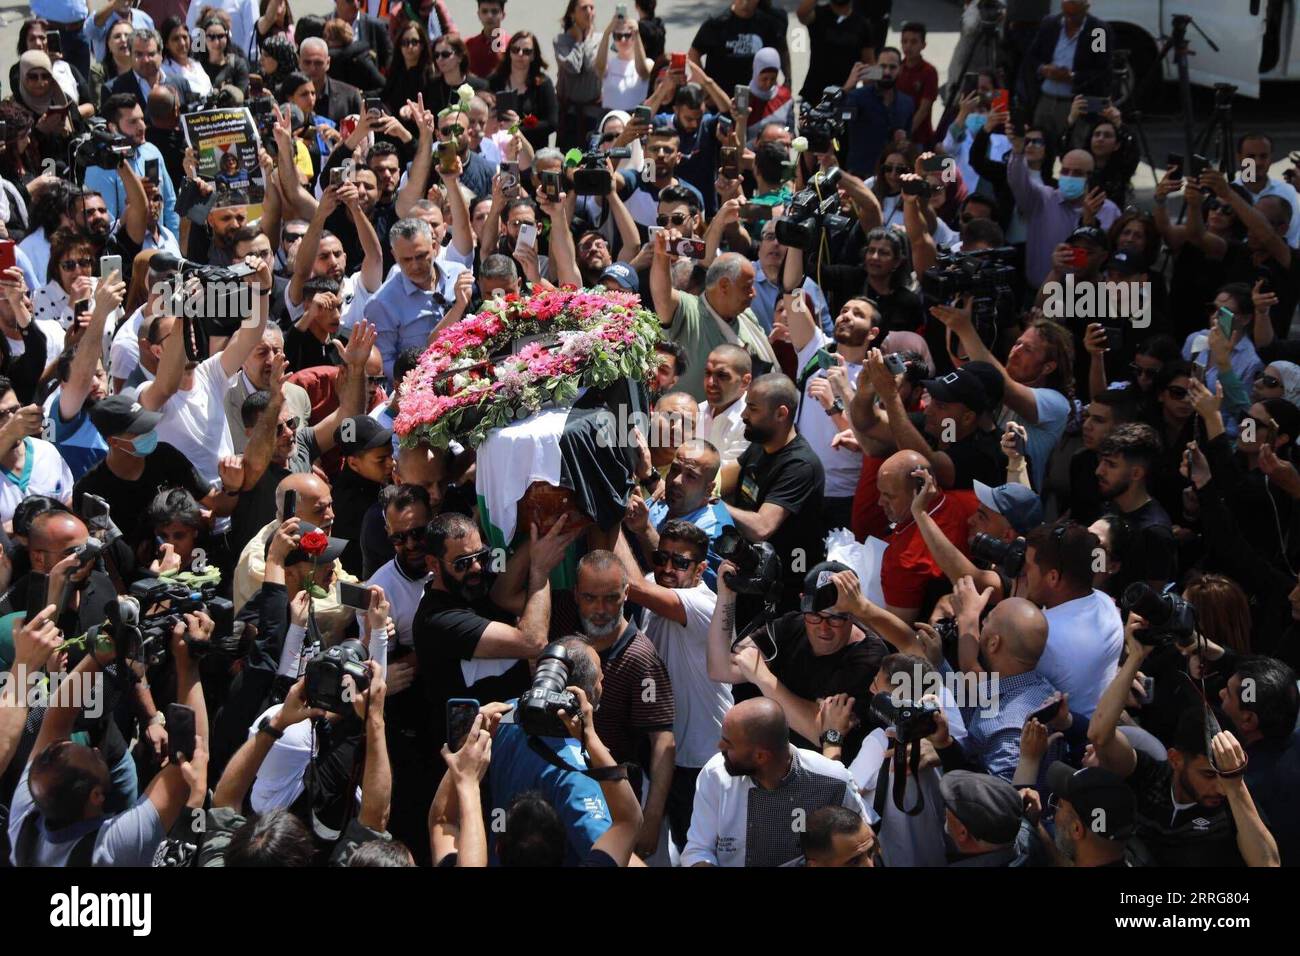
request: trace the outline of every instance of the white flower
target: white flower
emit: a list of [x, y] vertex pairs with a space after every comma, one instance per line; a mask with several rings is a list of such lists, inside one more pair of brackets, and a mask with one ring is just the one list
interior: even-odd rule
[[467, 108], [476, 94], [473, 88], [467, 84], [463, 84], [456, 90], [460, 105], [463, 109]]
[[798, 136], [791, 143], [791, 147], [796, 154], [802, 153], [808, 150], [809, 146], [807, 138], [803, 136]]

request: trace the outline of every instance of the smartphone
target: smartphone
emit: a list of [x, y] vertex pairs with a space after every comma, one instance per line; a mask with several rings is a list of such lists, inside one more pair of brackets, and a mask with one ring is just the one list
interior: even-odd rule
[[906, 360], [900, 355], [896, 353], [889, 353], [884, 356], [884, 362], [888, 370], [895, 375], [905, 372], [906, 368]]
[[1036, 711], [1027, 718], [1026, 723], [1030, 720], [1036, 720], [1045, 726], [1056, 717], [1060, 709], [1062, 699], [1058, 698]]
[[384, 111], [383, 100], [378, 97], [365, 97], [365, 108], [368, 114], [372, 119], [382, 115]]
[[167, 733], [169, 760], [175, 765], [192, 758], [196, 745], [195, 711], [188, 706], [177, 703], [169, 703], [165, 713], [165, 725]]
[[834, 355], [825, 349], [818, 349], [814, 356], [820, 370], [826, 371], [838, 367], [838, 363]]
[[100, 269], [99, 274], [100, 278], [105, 278], [115, 272], [121, 273], [122, 265], [122, 257], [119, 255], [105, 255], [100, 257]]
[[83, 299], [73, 303], [74, 320], [79, 319], [80, 317], [89, 313], [91, 309], [91, 301], [88, 299]]
[[500, 172], [502, 179], [502, 190], [505, 197], [512, 200], [519, 196], [519, 169], [517, 161], [502, 161], [500, 168]]
[[443, 142], [438, 144], [438, 150], [439, 168], [445, 172], [449, 172], [454, 169], [459, 150], [456, 144], [449, 142]]
[[1181, 154], [1168, 153], [1166, 164], [1169, 171], [1167, 175], [1171, 180], [1180, 180], [1183, 178], [1184, 158]]
[[772, 207], [764, 204], [752, 203], [744, 203], [740, 209], [740, 220], [748, 224], [757, 224], [770, 218], [772, 211]]
[[1026, 436], [1013, 432], [1014, 440], [1014, 447], [1017, 454], [1023, 458], [1027, 457], [1027, 445]]
[[249, 74], [248, 81], [248, 85], [250, 98], [261, 98], [264, 94], [263, 77], [257, 74]]
[[1155, 679], [1154, 676], [1144, 675], [1142, 679], [1143, 691], [1143, 703], [1152, 703], [1154, 700], [1154, 683]]
[[870, 81], [878, 81], [883, 78], [884, 72], [882, 67], [878, 65], [873, 65], [866, 70], [863, 74], [863, 82]]
[[53, 54], [61, 54], [61, 34], [56, 30], [52, 30], [46, 34], [47, 48], [48, 53]]
[[965, 96], [974, 91], [978, 88], [979, 73], [967, 72], [963, 76], [960, 92], [960, 96]]
[[446, 704], [447, 743], [450, 751], [455, 752], [462, 747], [480, 710], [481, 704], [477, 699], [451, 698]]
[[1008, 112], [1010, 103], [1010, 94], [1008, 89], [994, 89], [990, 103], [991, 110], [997, 112]]
[[16, 267], [16, 243], [10, 239], [0, 240], [0, 272], [12, 268]]
[[654, 183], [657, 179], [657, 168], [653, 159], [647, 159], [643, 171], [643, 181], [650, 183]]
[[342, 186], [346, 180], [348, 171], [342, 166], [337, 166], [330, 169], [329, 186], [334, 187]]
[[[914, 475], [912, 478], [914, 488], [917, 493], [921, 492], [925, 488], [926, 479], [925, 475]], [[925, 471], [928, 473], [928, 469], [921, 469]]]
[[702, 239], [684, 238], [676, 241], [672, 246], [670, 251], [676, 255], [694, 259], [702, 259], [706, 252], [706, 242]]
[[498, 118], [504, 118], [505, 114], [509, 112], [513, 112], [518, 113], [518, 94], [512, 90], [505, 90], [496, 94], [496, 105], [495, 107]]
[[615, 9], [615, 15], [618, 20], [627, 20], [627, 13], [628, 7], [624, 4], [618, 4]]
[[1230, 338], [1233, 330], [1234, 314], [1230, 309], [1220, 306], [1215, 313], [1221, 331], [1226, 338]]
[[932, 192], [932, 188], [928, 182], [922, 179], [904, 179], [901, 184], [902, 194], [910, 196], [918, 196], [928, 198]]
[[556, 203], [560, 201], [560, 172], [544, 171], [540, 173], [540, 182], [542, 194], [548, 202]]
[[523, 246], [530, 248], [535, 248], [537, 235], [537, 228], [534, 224], [528, 223], [521, 223], [517, 240], [516, 247]]
[[642, 105], [636, 107], [633, 112], [632, 121], [638, 124], [651, 124], [653, 117], [652, 108]]
[[160, 182], [160, 171], [159, 160], [155, 159], [148, 159], [145, 164], [145, 179], [156, 184]]
[[1209, 165], [1209, 161], [1202, 155], [1192, 153], [1190, 171], [1193, 178], [1199, 177]]
[[720, 173], [724, 178], [733, 179], [739, 178], [738, 153], [737, 148], [732, 146], [723, 146], [720, 151]]
[[1109, 106], [1109, 101], [1106, 97], [1089, 96], [1085, 96], [1085, 109], [1088, 115], [1096, 115], [1101, 113], [1105, 108]]
[[749, 97], [750, 91], [748, 85], [744, 84], [738, 84], [734, 87], [733, 96], [733, 103], [736, 110], [740, 112], [744, 112], [748, 110], [749, 104]]
[[937, 154], [922, 160], [922, 168], [924, 172], [931, 173], [940, 173], [944, 171], [951, 161], [950, 157]]
[[1123, 327], [1116, 327], [1104, 326], [1103, 330], [1106, 336], [1107, 344], [1107, 351], [1114, 353], [1118, 353], [1123, 347]]
[[684, 71], [686, 66], [687, 53], [670, 53], [670, 70], [675, 71]]
[[370, 605], [371, 593], [367, 587], [339, 580], [337, 584], [337, 599], [339, 604], [359, 610], [367, 610]]
[[283, 510], [281, 521], [286, 521], [296, 516], [297, 500], [298, 493], [293, 490], [286, 490], [284, 497]]
[[33, 620], [48, 604], [48, 579], [46, 574], [33, 571], [29, 575], [29, 581], [25, 621]]
[[1071, 247], [1071, 265], [1075, 268], [1086, 268], [1088, 263], [1088, 254], [1087, 250], [1080, 247]]
[[734, 122], [730, 116], [723, 115], [718, 118], [715, 132], [716, 138], [720, 141], [725, 140], [731, 136], [734, 129]]

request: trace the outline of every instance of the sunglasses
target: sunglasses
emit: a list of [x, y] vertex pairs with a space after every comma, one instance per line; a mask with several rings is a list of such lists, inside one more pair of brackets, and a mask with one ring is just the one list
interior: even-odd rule
[[443, 136], [457, 136], [462, 135], [465, 131], [459, 124], [440, 128], [439, 131]]
[[412, 544], [417, 544], [424, 541], [427, 529], [423, 526], [416, 527], [405, 531], [390, 533], [388, 537], [390, 542], [395, 548], [403, 545], [403, 543], [409, 540]]
[[681, 571], [688, 570], [695, 562], [692, 558], [656, 549], [651, 555], [651, 561], [655, 567], [662, 567], [671, 561], [672, 567]]
[[83, 258], [81, 259], [72, 259], [64, 260], [59, 263], [61, 269], [65, 271], [73, 271], [79, 267], [84, 268], [91, 268], [94, 264], [94, 260], [90, 258]]
[[848, 620], [849, 616], [845, 614], [833, 613], [804, 612], [803, 616], [806, 623], [813, 624], [821, 623], [823, 624], [844, 622]]
[[513, 48], [510, 52], [515, 55], [532, 56], [534, 52], [534, 48]]
[[205, 35], [207, 40], [215, 42], [224, 40], [228, 38], [228, 34], [223, 32], [219, 33], [206, 33]]
[[1172, 385], [1167, 387], [1167, 391], [1171, 397], [1177, 400], [1183, 400], [1187, 398], [1189, 394], [1188, 389], [1180, 386], [1174, 386]]
[[1282, 388], [1283, 384], [1277, 377], [1265, 374], [1259, 376], [1258, 380], [1261, 385], [1267, 388]]
[[285, 232], [283, 235], [283, 240], [287, 245], [301, 240], [305, 237], [305, 232]]
[[620, 41], [625, 41], [633, 38], [634, 34], [630, 32], [625, 33], [617, 33], [613, 34], [614, 39]]
[[451, 563], [453, 570], [457, 573], [464, 573], [469, 570], [472, 565], [476, 563], [485, 564], [490, 554], [490, 550], [486, 547], [477, 551], [469, 553], [457, 558]]
[[1257, 431], [1262, 430], [1266, 430], [1277, 431], [1278, 428], [1277, 423], [1270, 419], [1266, 420], [1252, 416], [1248, 416], [1242, 419], [1243, 424], [1248, 421], [1255, 423]]
[[1025, 146], [1045, 146], [1046, 140], [1042, 137], [1025, 137], [1024, 142]]
[[451, 58], [457, 55], [454, 50], [442, 50], [435, 52], [434, 56], [438, 59], [446, 59]]
[[685, 223], [688, 217], [686, 213], [678, 212], [667, 216], [658, 216], [656, 222], [659, 227], [665, 227], [671, 222], [674, 226], [679, 226]]
[[1129, 367], [1131, 372], [1138, 377], [1154, 377], [1157, 370], [1139, 365], [1136, 363], [1130, 363]]
[[402, 41], [400, 45], [404, 48], [417, 48], [421, 46], [421, 42], [419, 38], [410, 38]]
[[882, 171], [889, 173], [905, 173], [909, 171], [909, 167], [905, 164], [886, 164], [882, 167]]
[[292, 433], [296, 433], [298, 429], [300, 419], [297, 417], [293, 417], [280, 424], [278, 428], [285, 429]]

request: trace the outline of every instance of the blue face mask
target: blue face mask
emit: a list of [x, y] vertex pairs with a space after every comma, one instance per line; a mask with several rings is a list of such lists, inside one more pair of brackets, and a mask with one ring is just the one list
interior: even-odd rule
[[1058, 180], [1058, 187], [1062, 196], [1069, 200], [1074, 200], [1083, 197], [1086, 189], [1086, 177], [1061, 175]]
[[982, 113], [973, 113], [967, 116], [965, 123], [967, 131], [974, 135], [984, 128], [987, 119], [987, 115]]
[[144, 457], [150, 454], [157, 448], [159, 441], [158, 433], [155, 429], [131, 439], [135, 456]]

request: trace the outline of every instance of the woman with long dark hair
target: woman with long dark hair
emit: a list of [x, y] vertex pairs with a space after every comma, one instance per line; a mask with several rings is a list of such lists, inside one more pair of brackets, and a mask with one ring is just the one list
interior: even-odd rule
[[243, 94], [247, 93], [250, 64], [232, 43], [230, 17], [223, 11], [213, 11], [202, 20], [200, 27], [204, 35], [204, 50], [195, 57], [209, 79], [214, 90], [227, 87], [237, 89]]
[[212, 84], [204, 68], [191, 57], [191, 39], [188, 27], [182, 17], [174, 16], [164, 20], [159, 31], [163, 39], [162, 71], [168, 77], [185, 79], [195, 97], [207, 97], [212, 91]]
[[487, 81], [469, 73], [469, 55], [463, 39], [458, 34], [448, 34], [437, 39], [433, 44], [433, 63], [436, 74], [426, 94], [425, 107], [436, 113], [458, 102], [457, 88], [466, 84], [476, 91], [487, 89]]
[[92, 103], [99, 103], [103, 97], [103, 89], [119, 75], [132, 70], [131, 37], [134, 31], [132, 24], [126, 20], [117, 20], [109, 29], [106, 39], [106, 52], [103, 58], [92, 63], [90, 81]]
[[1112, 202], [1121, 208], [1127, 205], [1131, 181], [1140, 160], [1139, 147], [1133, 132], [1124, 125], [1120, 111], [1113, 106], [1107, 106], [1100, 114], [1087, 117], [1086, 96], [1076, 96], [1073, 101], [1066, 125], [1058, 140], [1057, 149], [1062, 156], [1071, 149], [1081, 134], [1080, 120], [1091, 119], [1091, 124], [1087, 129], [1085, 149], [1094, 157], [1094, 170], [1089, 178], [1088, 189], [1101, 188]]
[[545, 71], [549, 68], [542, 54], [539, 38], [528, 31], [519, 31], [512, 36], [506, 52], [488, 82], [493, 93], [515, 93], [515, 118], [503, 120], [508, 124], [518, 121], [525, 137], [534, 149], [545, 148], [558, 123], [558, 101], [553, 83]]
[[381, 96], [391, 115], [406, 117], [402, 113], [408, 101], [415, 102], [419, 94], [425, 94], [426, 106], [431, 105], [430, 87], [433, 81], [432, 51], [424, 27], [418, 23], [408, 21], [398, 31], [395, 40], [395, 54]]

